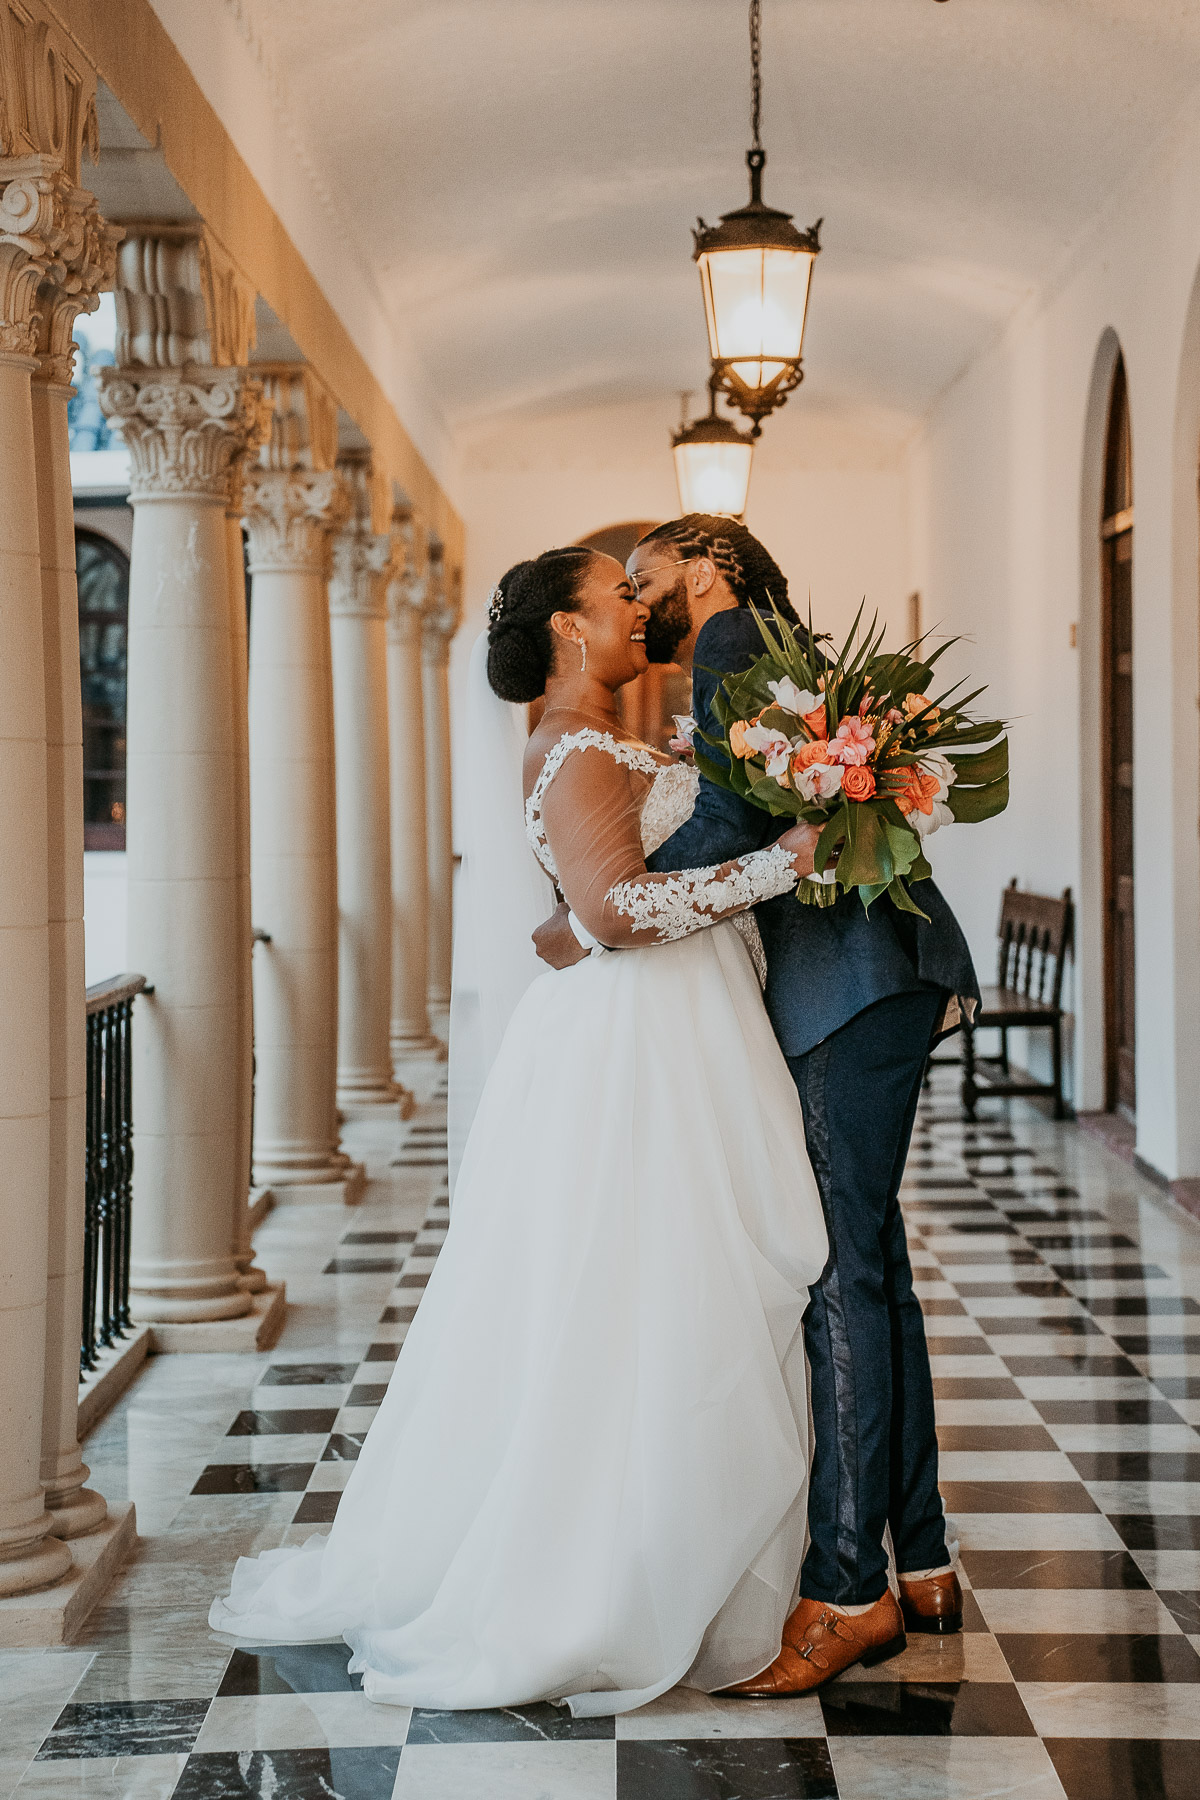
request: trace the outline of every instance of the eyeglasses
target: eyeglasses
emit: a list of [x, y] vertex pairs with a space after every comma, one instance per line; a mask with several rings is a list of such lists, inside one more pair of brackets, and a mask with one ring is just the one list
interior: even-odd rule
[[642, 580], [648, 578], [665, 569], [684, 565], [695, 559], [695, 555], [654, 566], [640, 577], [636, 575], [631, 578], [636, 591], [640, 598]]

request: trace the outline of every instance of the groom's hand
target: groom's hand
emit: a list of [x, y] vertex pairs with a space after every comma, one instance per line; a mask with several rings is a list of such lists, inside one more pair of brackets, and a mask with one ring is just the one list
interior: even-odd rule
[[577, 939], [569, 924], [569, 906], [562, 900], [551, 916], [532, 933], [532, 941], [539, 958], [557, 970], [563, 970], [583, 960], [589, 953]]

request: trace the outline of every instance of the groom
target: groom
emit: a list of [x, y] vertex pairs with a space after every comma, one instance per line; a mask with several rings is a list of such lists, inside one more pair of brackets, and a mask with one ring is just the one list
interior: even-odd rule
[[[814, 1689], [857, 1661], [876, 1662], [903, 1647], [905, 1629], [942, 1632], [961, 1629], [963, 1597], [949, 1559], [938, 1479], [932, 1384], [922, 1316], [915, 1297], [898, 1197], [927, 1053], [960, 999], [978, 998], [977, 981], [962, 931], [933, 881], [913, 889], [928, 924], [878, 899], [867, 916], [856, 893], [825, 910], [802, 905], [786, 894], [755, 909], [767, 961], [765, 1003], [801, 1099], [808, 1147], [826, 1215], [831, 1254], [804, 1318], [815, 1434], [808, 1514], [810, 1541], [802, 1569], [799, 1603], [786, 1624], [781, 1652], [769, 1669], [731, 1691], [748, 1695], [794, 1694]], [[652, 661], [676, 660], [693, 671], [693, 713], [702, 732], [721, 737], [711, 702], [723, 677], [746, 668], [764, 649], [750, 606], [788, 610], [786, 581], [766, 549], [744, 526], [724, 517], [692, 513], [649, 532], [629, 558], [627, 570], [651, 610], [646, 646]], [[772, 842], [780, 822], [703, 777], [694, 814], [648, 861], [658, 871], [718, 864]], [[586, 955], [564, 907], [534, 935], [540, 956], [560, 968]], [[885, 1527], [890, 1527], [900, 1585], [899, 1607], [888, 1585]]]

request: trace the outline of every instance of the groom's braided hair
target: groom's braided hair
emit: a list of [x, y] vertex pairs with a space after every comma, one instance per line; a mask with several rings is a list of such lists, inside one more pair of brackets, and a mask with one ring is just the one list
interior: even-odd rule
[[787, 580], [763, 544], [743, 524], [722, 515], [690, 513], [661, 525], [644, 536], [638, 546], [653, 543], [671, 547], [679, 558], [706, 556], [726, 580], [740, 607], [752, 605], [769, 615], [771, 601], [788, 620], [799, 622], [789, 599]]
[[594, 551], [585, 547], [574, 546], [547, 550], [536, 558], [518, 563], [505, 572], [493, 594], [488, 633], [488, 680], [494, 692], [504, 701], [528, 704], [542, 695], [554, 661], [554, 635], [548, 622], [555, 612], [576, 610], [578, 590]]

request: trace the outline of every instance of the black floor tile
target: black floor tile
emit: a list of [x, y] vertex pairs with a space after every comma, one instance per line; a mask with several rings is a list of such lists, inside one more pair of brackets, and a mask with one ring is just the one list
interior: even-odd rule
[[943, 1452], [999, 1451], [1008, 1452], [1039, 1451], [1055, 1452], [1059, 1447], [1042, 1425], [1030, 1424], [1012, 1426], [983, 1424], [977, 1425], [938, 1425], [937, 1434], [939, 1446]]
[[1037, 1251], [1019, 1245], [1007, 1245], [985, 1252], [974, 1250], [939, 1250], [936, 1254], [938, 1262], [946, 1268], [977, 1265], [982, 1262], [995, 1263], [998, 1267], [1042, 1265], [1043, 1260]]
[[993, 1297], [997, 1298], [1019, 1296], [1069, 1298], [1068, 1291], [1059, 1281], [1051, 1279], [1019, 1278], [1009, 1281], [960, 1282], [951, 1277], [959, 1294], [965, 1297]]
[[1005, 1399], [1022, 1399], [1021, 1392], [1014, 1380], [1000, 1377], [986, 1376], [978, 1378], [933, 1376], [933, 1391], [936, 1399], [976, 1399], [980, 1400]]
[[1148, 1294], [1122, 1294], [1120, 1295], [1095, 1297], [1089, 1301], [1089, 1307], [1098, 1316], [1155, 1316], [1200, 1316], [1200, 1302], [1186, 1295]]
[[927, 1331], [926, 1335], [929, 1355], [956, 1356], [990, 1356], [994, 1353], [983, 1337], [977, 1334], [949, 1337]]
[[352, 1388], [346, 1402], [346, 1406], [377, 1406], [381, 1404], [387, 1392], [387, 1383], [364, 1383]]
[[401, 1256], [383, 1257], [350, 1256], [336, 1256], [327, 1263], [322, 1272], [327, 1275], [398, 1273], [404, 1266], [405, 1258]]
[[416, 1307], [411, 1305], [403, 1306], [389, 1306], [381, 1313], [379, 1322], [392, 1324], [401, 1323], [411, 1323], [416, 1315]]
[[1179, 1414], [1165, 1401], [1152, 1395], [1146, 1398], [1136, 1398], [1060, 1400], [1035, 1400], [1033, 1404], [1040, 1415], [1048, 1424], [1077, 1424], [1118, 1425], [1180, 1422]]
[[1121, 1349], [1132, 1355], [1145, 1357], [1153, 1354], [1162, 1355], [1187, 1355], [1200, 1357], [1200, 1334], [1195, 1333], [1181, 1334], [1162, 1332], [1139, 1334], [1127, 1334], [1122, 1331], [1111, 1331], [1112, 1336]]
[[901, 1197], [903, 1202], [911, 1198], [915, 1200], [926, 1190], [942, 1190], [949, 1189], [966, 1191], [975, 1186], [970, 1175], [948, 1176], [922, 1175], [911, 1191], [907, 1190]]
[[994, 1220], [984, 1221], [949, 1220], [937, 1223], [936, 1230], [959, 1235], [988, 1235], [1017, 1237], [1018, 1233], [1015, 1226], [998, 1217]]
[[1043, 1250], [1077, 1251], [1103, 1248], [1112, 1249], [1119, 1248], [1134, 1249], [1138, 1248], [1137, 1242], [1126, 1234], [1109, 1232], [1068, 1233], [1061, 1232], [1046, 1234], [1026, 1232], [1028, 1242]]
[[109, 1758], [188, 1753], [208, 1712], [209, 1700], [116, 1701], [69, 1704], [65, 1706], [38, 1752], [36, 1761], [93, 1758]]
[[234, 1649], [218, 1692], [218, 1698], [361, 1690], [361, 1676], [349, 1674], [347, 1666], [353, 1653], [342, 1640], [330, 1642]]
[[321, 1524], [332, 1523], [342, 1494], [337, 1491], [315, 1491], [311, 1493], [306, 1493], [301, 1501], [293, 1520], [293, 1524]]
[[359, 1433], [336, 1433], [331, 1436], [322, 1456], [321, 1461], [357, 1461], [366, 1437], [365, 1431]]
[[940, 1488], [947, 1509], [951, 1514], [968, 1513], [1092, 1513], [1100, 1511], [1082, 1483], [1012, 1481], [941, 1481]]
[[966, 1682], [928, 1683], [871, 1683], [855, 1681], [831, 1684], [819, 1691], [826, 1729], [830, 1736], [943, 1736], [950, 1735], [1014, 1737], [1036, 1735], [1016, 1687], [1010, 1683]]
[[1152, 1378], [1154, 1386], [1165, 1396], [1171, 1399], [1200, 1399], [1200, 1374], [1177, 1376], [1156, 1376]]
[[339, 1243], [347, 1245], [412, 1244], [418, 1234], [414, 1231], [384, 1230], [368, 1230], [366, 1231], [349, 1231], [342, 1236]]
[[1182, 1591], [1159, 1589], [1159, 1597], [1185, 1633], [1193, 1635], [1200, 1634], [1200, 1592], [1192, 1590]]
[[326, 1434], [332, 1430], [337, 1414], [337, 1407], [316, 1409], [245, 1410], [239, 1413], [226, 1436], [302, 1435]]
[[277, 1492], [302, 1492], [310, 1479], [314, 1463], [252, 1464], [208, 1465], [190, 1491], [194, 1495], [245, 1494]]
[[1110, 1521], [1125, 1544], [1132, 1550], [1200, 1550], [1200, 1515], [1173, 1515], [1162, 1513], [1109, 1515]]
[[1004, 1355], [1002, 1359], [1012, 1376], [1020, 1378], [1051, 1378], [1084, 1375], [1098, 1379], [1121, 1378], [1138, 1378], [1141, 1374], [1135, 1364], [1126, 1357], [1102, 1354], [1064, 1354], [1060, 1355]]
[[822, 1739], [730, 1738], [717, 1740], [659, 1741], [618, 1741], [616, 1748], [618, 1800], [837, 1800], [838, 1790], [827, 1745]]
[[402, 1275], [396, 1286], [405, 1289], [423, 1288], [427, 1285], [430, 1278], [431, 1271], [423, 1270], [410, 1274]]
[[[173, 1800], [334, 1800], [391, 1800], [401, 1755], [400, 1744], [392, 1747], [349, 1748], [203, 1753], [190, 1756], [173, 1794]], [[402, 1712], [397, 1712], [397, 1735], [402, 1735]]]
[[357, 1370], [357, 1364], [312, 1363], [308, 1364], [282, 1364], [270, 1366], [260, 1379], [259, 1386], [313, 1385], [330, 1384], [336, 1385], [347, 1384], [353, 1380]]
[[1195, 1800], [1200, 1790], [1196, 1743], [1182, 1739], [1144, 1740], [1087, 1737], [1071, 1739], [1044, 1739], [1045, 1745], [1068, 1800]]
[[1104, 1221], [1106, 1216], [1102, 1210], [1087, 1208], [1036, 1206], [1031, 1205], [1016, 1209], [1008, 1209], [1006, 1216], [1015, 1223], [1036, 1225], [1063, 1223], [1087, 1223]]
[[987, 1336], [1039, 1336], [1078, 1337], [1102, 1335], [1100, 1327], [1085, 1315], [979, 1317], [978, 1323]]
[[[1042, 1633], [996, 1635], [1015, 1681], [1028, 1683], [1041, 1682], [1200, 1683], [1200, 1657], [1185, 1636], [1123, 1633]], [[1196, 1703], [1200, 1713], [1200, 1692]]]
[[966, 1549], [959, 1554], [974, 1589], [1148, 1589], [1150, 1584], [1127, 1550], [1080, 1550], [1070, 1551], [1014, 1550], [993, 1551]]
[[1056, 1273], [1062, 1280], [1083, 1283], [1099, 1280], [1141, 1280], [1157, 1277], [1166, 1277], [1167, 1271], [1156, 1265], [1137, 1262], [1086, 1263], [1077, 1261], [1069, 1263], [1056, 1261], [1053, 1266]]
[[931, 1297], [919, 1296], [919, 1301], [923, 1315], [929, 1317], [966, 1316], [968, 1310], [961, 1300], [948, 1297]]
[[1196, 1452], [1148, 1451], [1072, 1451], [1067, 1454], [1082, 1480], [1097, 1482], [1144, 1481], [1167, 1482], [1200, 1482], [1200, 1444]]
[[545, 1702], [528, 1706], [489, 1710], [459, 1711], [414, 1710], [406, 1741], [411, 1745], [554, 1741], [614, 1739], [615, 1723], [613, 1716], [575, 1719], [564, 1709]]
[[364, 1363], [394, 1363], [398, 1357], [402, 1346], [398, 1343], [384, 1341], [371, 1344], [368, 1348], [363, 1359]]

